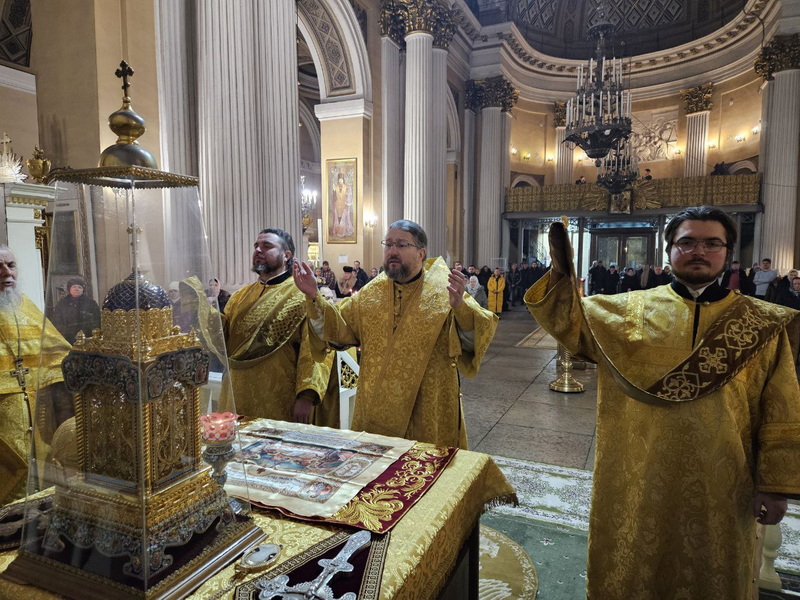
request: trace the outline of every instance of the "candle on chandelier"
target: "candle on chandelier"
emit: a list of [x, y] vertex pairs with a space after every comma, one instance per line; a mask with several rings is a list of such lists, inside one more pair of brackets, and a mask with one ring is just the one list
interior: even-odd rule
[[200, 417], [201, 427], [201, 436], [203, 441], [207, 443], [224, 442], [229, 442], [235, 438], [238, 415], [230, 412], [217, 413], [213, 412]]

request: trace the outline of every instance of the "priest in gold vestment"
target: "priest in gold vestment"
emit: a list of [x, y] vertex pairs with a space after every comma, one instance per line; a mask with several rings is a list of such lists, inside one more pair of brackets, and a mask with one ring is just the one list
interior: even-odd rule
[[[188, 281], [195, 295], [188, 300], [198, 308], [201, 333], [214, 352], [220, 356], [222, 344], [226, 348], [230, 368], [223, 383], [220, 400], [221, 410], [230, 410], [234, 407], [229, 396], [232, 390], [236, 412], [242, 415], [313, 424], [323, 418], [320, 406], [328, 386], [332, 360], [317, 363], [312, 357], [308, 337], [304, 296], [295, 286], [290, 275], [295, 248], [291, 235], [279, 228], [267, 228], [260, 232], [254, 246], [252, 270], [258, 274], [259, 280], [235, 292], [227, 302], [223, 316], [224, 341], [214, 340], [207, 325], [217, 314], [206, 302], [204, 290], [199, 280]], [[182, 303], [188, 298], [182, 289]], [[337, 411], [338, 407], [329, 407], [329, 411]]]
[[704, 207], [684, 210], [671, 220], [665, 232], [666, 249], [677, 283], [613, 296], [578, 297], [572, 255], [564, 228], [559, 222], [550, 228], [552, 270], [527, 291], [525, 301], [535, 319], [573, 354], [598, 363], [597, 429], [593, 495], [590, 518], [587, 597], [597, 600], [664, 599], [742, 600], [751, 598], [756, 520], [767, 525], [779, 522], [786, 510], [786, 497], [800, 496], [800, 395], [795, 370], [798, 312], [725, 290], [716, 283], [735, 244], [737, 232], [733, 221], [720, 210]]
[[311, 321], [310, 338], [317, 358], [323, 358], [326, 350], [361, 345], [361, 359], [358, 386], [351, 429], [431, 443], [442, 446], [467, 447], [467, 437], [460, 396], [459, 372], [471, 378], [476, 374], [496, 328], [497, 317], [477, 304], [464, 290], [466, 279], [460, 272], [451, 272], [441, 258], [426, 260], [427, 235], [418, 224], [401, 219], [390, 226], [384, 241], [384, 271], [350, 298], [334, 306], [318, 292], [313, 272], [308, 265], [294, 265], [295, 281], [307, 298], [306, 304]]
[[[61, 362], [72, 347], [48, 320], [43, 333], [44, 317], [36, 305], [16, 288], [17, 270], [15, 258], [8, 246], [0, 246], [0, 506], [25, 496], [31, 442], [30, 429], [38, 415], [37, 433], [45, 433], [47, 440], [37, 436], [35, 446], [37, 457], [45, 458], [48, 448], [46, 442], [57, 424], [44, 423], [54, 408], [43, 405], [52, 398], [50, 392], [56, 383], [63, 381]], [[39, 388], [39, 408], [35, 405]]]

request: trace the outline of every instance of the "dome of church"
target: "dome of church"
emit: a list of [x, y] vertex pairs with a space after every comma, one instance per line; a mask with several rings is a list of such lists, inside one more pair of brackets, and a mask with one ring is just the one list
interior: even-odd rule
[[594, 46], [587, 34], [588, 28], [599, 21], [598, 7], [603, 4], [607, 21], [615, 26], [615, 39], [612, 45], [614, 56], [627, 57], [660, 51], [687, 43], [713, 33], [737, 16], [745, 6], [745, 0], [702, 0], [691, 2], [687, 0], [477, 0], [478, 18], [483, 25], [509, 21], [513, 21], [530, 44], [536, 49], [550, 56], [584, 60], [593, 55]]
[[[160, 309], [169, 307], [170, 303], [167, 294], [164, 289], [146, 279], [140, 274], [131, 273], [127, 278], [111, 288], [105, 297], [102, 308], [109, 311], [120, 310], [129, 311], [137, 308], [141, 310]], [[137, 304], [137, 287], [138, 289], [138, 307]]]

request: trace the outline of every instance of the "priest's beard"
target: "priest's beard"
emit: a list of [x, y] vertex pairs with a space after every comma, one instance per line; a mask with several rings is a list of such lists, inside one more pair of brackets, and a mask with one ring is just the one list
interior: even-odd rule
[[[722, 272], [721, 270], [715, 274], [710, 271], [710, 269], [705, 271], [697, 271], [678, 269], [676, 269], [673, 264], [673, 273], [676, 278], [683, 283], [695, 286], [701, 286], [709, 284], [718, 279]], [[700, 260], [701, 264], [708, 264]]]
[[263, 274], [279, 274], [285, 270], [286, 266], [283, 260], [270, 261], [268, 260], [262, 263], [258, 263], [254, 262], [251, 269], [252, 271], [260, 276]]
[[402, 262], [395, 262], [389, 263], [387, 260], [384, 264], [384, 269], [388, 278], [394, 281], [402, 281], [408, 279], [412, 274], [410, 271], [409, 267]]
[[22, 300], [22, 295], [16, 287], [4, 287], [0, 289], [0, 309], [13, 309], [20, 305]]

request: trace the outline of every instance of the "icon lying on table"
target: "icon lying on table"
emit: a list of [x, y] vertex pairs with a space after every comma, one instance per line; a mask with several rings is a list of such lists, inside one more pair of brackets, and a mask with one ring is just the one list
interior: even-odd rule
[[335, 598], [333, 590], [327, 585], [337, 573], [350, 573], [354, 568], [348, 560], [360, 549], [370, 542], [371, 535], [369, 531], [362, 530], [350, 536], [344, 546], [333, 559], [320, 559], [317, 564], [324, 569], [312, 581], [289, 585], [289, 576], [283, 575], [262, 582], [258, 582], [257, 587], [262, 590], [259, 595], [259, 600], [356, 600], [357, 596], [352, 592], [346, 593], [339, 598]]

